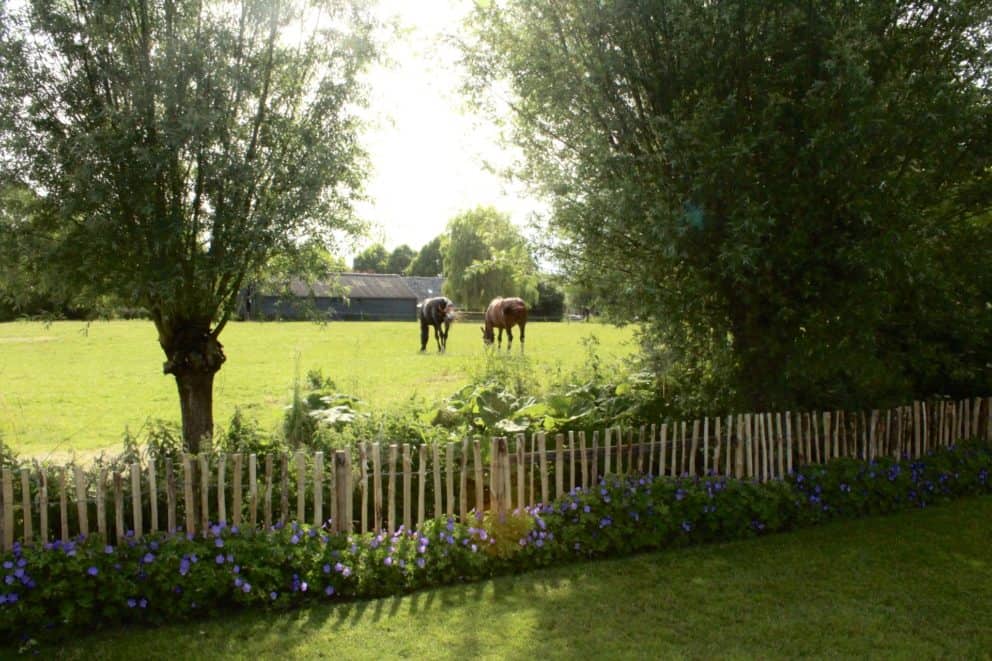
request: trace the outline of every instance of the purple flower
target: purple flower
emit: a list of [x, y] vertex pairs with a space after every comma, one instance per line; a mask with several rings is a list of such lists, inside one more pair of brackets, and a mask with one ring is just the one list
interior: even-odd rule
[[387, 556], [384, 560], [384, 564], [387, 566], [392, 566], [393, 562], [393, 558], [391, 556]]
[[148, 564], [149, 564], [153, 563], [155, 559], [155, 555], [149, 552], [144, 555], [142, 559], [143, 563]]
[[7, 599], [8, 603], [15, 603], [19, 600], [19, 595], [16, 593], [12, 592], [7, 595]]
[[302, 582], [300, 588], [302, 592], [307, 592], [308, 590], [308, 583], [306, 582]]
[[131, 598], [127, 599], [127, 604], [129, 608], [133, 608], [137, 606], [137, 602], [134, 598]]
[[241, 587], [244, 582], [240, 577], [239, 577], [234, 580], [234, 583], [235, 587]]
[[323, 567], [323, 573], [328, 574], [330, 573], [331, 569], [330, 565], [329, 564], [325, 564]]
[[276, 600], [278, 596], [278, 593], [274, 591], [272, 591], [269, 596], [271, 600]]
[[325, 589], [325, 595], [328, 596], [332, 596], [334, 593], [334, 587], [330, 585], [328, 585]]
[[215, 559], [217, 565], [218, 564], [224, 564], [225, 560], [224, 556], [222, 554], [218, 554]]
[[112, 554], [114, 551], [114, 547], [110, 545], [106, 545], [104, 550], [105, 554]]
[[298, 535], [294, 534], [290, 539], [290, 543], [294, 545], [299, 543], [299, 539]]
[[97, 576], [99, 572], [98, 568], [96, 566], [92, 566], [87, 569], [87, 571], [88, 575], [93, 576]]
[[224, 541], [222, 538], [218, 537], [215, 540], [215, 546], [218, 548], [223, 548], [224, 546]]
[[252, 590], [250, 583], [246, 583], [242, 586], [242, 590], [244, 593], [248, 593]]
[[424, 568], [425, 564], [425, 558], [421, 557], [416, 558], [416, 563], [420, 568]]
[[148, 603], [147, 599], [143, 598], [139, 601], [139, 607], [143, 609], [147, 607]]
[[687, 520], [682, 522], [681, 526], [683, 530], [687, 533], [691, 531], [692, 529], [692, 524], [688, 521]]

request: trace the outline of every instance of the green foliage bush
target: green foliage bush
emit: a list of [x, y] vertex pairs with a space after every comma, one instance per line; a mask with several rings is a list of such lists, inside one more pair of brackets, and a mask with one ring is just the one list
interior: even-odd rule
[[130, 623], [151, 624], [210, 616], [232, 608], [286, 608], [317, 600], [385, 596], [424, 587], [478, 579], [501, 573], [587, 558], [750, 537], [846, 517], [857, 517], [940, 503], [959, 496], [991, 493], [992, 445], [972, 443], [933, 452], [920, 460], [834, 461], [824, 466], [804, 466], [786, 479], [761, 484], [715, 476], [687, 478], [609, 476], [590, 490], [577, 489], [554, 502], [515, 512], [503, 524], [489, 516], [463, 523], [446, 518], [427, 521], [420, 530], [341, 535], [295, 522], [266, 531], [243, 531], [217, 523], [201, 535], [158, 534], [110, 547], [96, 536], [30, 547], [18, 545], [0, 558], [4, 583], [0, 587], [0, 636], [9, 641], [31, 642], [32, 637], [64, 635], [69, 632]]

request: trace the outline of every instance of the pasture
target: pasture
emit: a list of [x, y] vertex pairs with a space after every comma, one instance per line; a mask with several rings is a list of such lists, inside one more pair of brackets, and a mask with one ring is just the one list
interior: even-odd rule
[[[43, 457], [74, 452], [84, 455], [117, 450], [125, 427], [137, 431], [149, 417], [179, 421], [179, 407], [174, 380], [161, 374], [163, 356], [150, 321], [83, 322], [16, 322], [0, 324], [0, 435], [13, 450], [25, 456]], [[398, 410], [413, 401], [432, 405], [464, 385], [485, 360], [482, 334], [477, 323], [454, 323], [445, 355], [437, 355], [432, 335], [425, 354], [419, 353], [419, 323], [409, 322], [281, 323], [231, 322], [221, 336], [228, 360], [215, 378], [214, 399], [215, 423], [225, 425], [237, 407], [268, 429], [275, 429], [291, 396], [294, 380], [317, 368], [334, 381], [339, 391], [360, 397], [368, 410]], [[525, 360], [544, 385], [559, 373], [576, 369], [587, 360], [589, 338], [595, 338], [597, 354], [607, 363], [635, 352], [634, 330], [598, 324], [534, 322], [528, 325], [526, 357], [520, 359], [517, 342], [511, 360]]]

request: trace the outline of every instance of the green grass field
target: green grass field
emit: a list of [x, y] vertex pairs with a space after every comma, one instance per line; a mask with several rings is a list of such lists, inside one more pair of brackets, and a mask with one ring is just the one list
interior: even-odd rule
[[[161, 374], [163, 358], [153, 325], [147, 321], [63, 322], [51, 324], [20, 322], [0, 324], [0, 432], [11, 447], [23, 455], [40, 457], [71, 452], [90, 454], [103, 449], [118, 449], [125, 426], [136, 432], [148, 418], [179, 420], [179, 407], [173, 378]], [[370, 410], [394, 410], [415, 397], [430, 404], [453, 393], [485, 359], [478, 324], [457, 324], [452, 327], [446, 355], [419, 353], [419, 326], [414, 322], [294, 323], [231, 323], [221, 337], [229, 360], [215, 378], [215, 422], [225, 425], [237, 406], [255, 418], [266, 428], [275, 428], [289, 398], [298, 366], [301, 376], [316, 368], [334, 380], [339, 390], [362, 398]], [[596, 324], [534, 323], [528, 325], [526, 359], [545, 384], [559, 370], [573, 370], [588, 357], [582, 341], [593, 334], [599, 340], [598, 353], [605, 361], [634, 352], [633, 329]]]
[[312, 607], [285, 613], [254, 612], [159, 628], [108, 632], [38, 651], [64, 659], [124, 659], [313, 658], [368, 659], [398, 658], [507, 659], [807, 658], [992, 659], [992, 566], [987, 549], [992, 535], [992, 499], [984, 496], [922, 511], [845, 522], [753, 540], [566, 566], [469, 585], [442, 588], [389, 599]]

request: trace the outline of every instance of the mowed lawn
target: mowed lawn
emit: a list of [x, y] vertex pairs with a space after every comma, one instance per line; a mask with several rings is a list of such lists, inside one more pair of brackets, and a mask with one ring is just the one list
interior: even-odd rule
[[[82, 322], [15, 322], [0, 324], [0, 430], [6, 443], [23, 455], [41, 457], [54, 453], [78, 452], [85, 454], [118, 449], [125, 426], [136, 432], [148, 418], [179, 420], [179, 408], [174, 379], [161, 374], [163, 357], [153, 325], [148, 321]], [[221, 336], [228, 360], [215, 379], [215, 421], [225, 425], [237, 406], [256, 419], [267, 429], [275, 429], [290, 398], [295, 376], [316, 368], [335, 381], [339, 391], [360, 397], [370, 410], [396, 410], [415, 398], [430, 405], [451, 394], [486, 363], [478, 323], [457, 323], [451, 328], [447, 354], [437, 355], [432, 336], [427, 354], [419, 354], [419, 325], [412, 322], [342, 322], [319, 325], [311, 322], [230, 323]], [[545, 385], [560, 370], [570, 371], [587, 361], [586, 338], [596, 336], [599, 355], [607, 361], [634, 353], [634, 330], [599, 324], [534, 322], [528, 325], [525, 360]], [[517, 339], [512, 359], [520, 361]]]
[[441, 588], [389, 599], [312, 607], [284, 613], [249, 612], [153, 629], [116, 630], [39, 650], [42, 656], [70, 659], [381, 659], [385, 658], [516, 659], [809, 658], [992, 659], [992, 559], [988, 553], [992, 530], [992, 497], [982, 497], [892, 516], [849, 521], [759, 539], [564, 566], [467, 585]]

